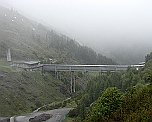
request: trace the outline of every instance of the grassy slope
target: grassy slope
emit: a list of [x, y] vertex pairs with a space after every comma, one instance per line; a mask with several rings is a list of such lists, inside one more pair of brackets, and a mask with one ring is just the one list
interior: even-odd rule
[[0, 60], [0, 73], [4, 73], [15, 72], [15, 70], [14, 69], [10, 67], [9, 63], [6, 62], [2, 60]]
[[3, 77], [0, 78], [0, 116], [10, 116], [23, 113], [30, 112], [39, 107], [45, 104], [47, 104], [55, 101], [59, 101], [65, 99], [65, 95], [64, 95], [60, 92], [63, 86], [65, 85], [60, 81], [56, 80], [49, 74], [42, 75], [41, 72], [9, 72], [8, 74]]

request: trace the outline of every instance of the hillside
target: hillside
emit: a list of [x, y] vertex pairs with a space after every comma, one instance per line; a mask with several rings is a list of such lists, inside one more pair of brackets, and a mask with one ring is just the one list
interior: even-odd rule
[[78, 95], [73, 101], [77, 102], [78, 106], [69, 113], [69, 117], [71, 117], [70, 119], [77, 122], [151, 122], [152, 120], [152, 113], [151, 115], [152, 109], [152, 53], [151, 53], [146, 56], [146, 62], [144, 67], [140, 69], [130, 68], [129, 67], [127, 71], [123, 72], [107, 73], [99, 75], [89, 81], [87, 87], [82, 95]]
[[[66, 105], [67, 101], [62, 104], [67, 98], [72, 97], [75, 93], [71, 94], [70, 85], [71, 78], [69, 72], [60, 72], [59, 75], [59, 79], [56, 79], [54, 73], [49, 73], [45, 72], [45, 73], [39, 70], [35, 71], [29, 71], [19, 70], [18, 68], [12, 67], [10, 66], [8, 62], [5, 62], [0, 60], [0, 117], [19, 115], [30, 113], [40, 107], [45, 110], [48, 110], [63, 107], [62, 105]], [[74, 75], [78, 77], [76, 80], [76, 93], [79, 93], [78, 94], [86, 87], [87, 81], [84, 74], [84, 76], [83, 77], [83, 73], [75, 73]], [[73, 104], [67, 104], [67, 108], [73, 106]], [[41, 106], [47, 105], [44, 107]]]
[[10, 47], [13, 59], [14, 60], [42, 60], [50, 58], [55, 59], [60, 63], [66, 63], [71, 64], [69, 63], [82, 64], [114, 64], [115, 62], [110, 59], [95, 52], [92, 49], [85, 46], [82, 46], [74, 40], [64, 35], [58, 33], [46, 27], [41, 24], [28, 19], [20, 14], [16, 11], [12, 9], [11, 10], [1, 7], [0, 8], [0, 58], [6, 58], [6, 50]]
[[48, 104], [54, 102], [58, 102], [69, 97], [69, 89], [68, 76], [65, 75], [66, 78], [62, 81], [55, 79], [51, 74], [47, 74], [42, 75], [40, 71], [32, 72], [27, 72], [23, 71], [19, 72], [11, 67], [9, 65], [6, 61], [6, 51], [10, 48], [13, 61], [24, 60], [38, 60], [42, 61], [50, 59], [49, 58], [57, 60], [57, 63], [74, 64], [115, 64], [115, 62], [110, 59], [95, 52], [92, 49], [85, 46], [82, 46], [74, 40], [64, 35], [58, 33], [46, 27], [23, 16], [16, 11], [12, 9], [11, 10], [1, 7], [0, 8], [0, 97], [0, 116], [8, 116], [17, 115], [30, 112], [45, 104]]
[[68, 96], [68, 91], [66, 88], [65, 84], [61, 81], [55, 79], [49, 74], [42, 75], [41, 72], [8, 72], [10, 73], [5, 73], [5, 75], [1, 75], [0, 80], [0, 116], [10, 116], [17, 115], [34, 111], [36, 109], [39, 107], [43, 106], [43, 105], [51, 103], [51, 102], [60, 101], [66, 98], [66, 93]]

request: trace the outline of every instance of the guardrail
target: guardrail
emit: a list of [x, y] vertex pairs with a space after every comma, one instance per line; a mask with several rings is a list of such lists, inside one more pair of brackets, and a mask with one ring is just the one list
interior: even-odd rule
[[140, 68], [144, 66], [145, 65], [68, 65], [52, 64], [44, 64], [43, 66], [43, 70], [46, 71], [56, 71], [54, 72], [61, 71], [79, 71], [94, 72], [101, 72], [114, 71], [112, 72], [119, 71], [125, 71], [129, 68], [127, 67], [134, 67], [138, 70]]

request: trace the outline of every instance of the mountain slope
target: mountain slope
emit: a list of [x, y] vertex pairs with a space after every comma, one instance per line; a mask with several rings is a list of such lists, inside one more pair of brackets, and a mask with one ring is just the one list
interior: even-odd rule
[[49, 74], [42, 75], [40, 72], [14, 72], [5, 74], [5, 76], [1, 77], [0, 78], [0, 116], [11, 116], [15, 115], [20, 114], [31, 112], [40, 107], [46, 104], [48, 104], [55, 101], [61, 101], [66, 98], [66, 92], [68, 95], [68, 93], [65, 88], [66, 87], [64, 83], [61, 81], [55, 79]]
[[115, 62], [110, 59], [95, 52], [90, 48], [81, 45], [72, 39], [64, 35], [58, 33], [40, 24], [30, 20], [25, 17], [21, 15], [16, 11], [12, 9], [11, 10], [1, 7], [0, 8], [0, 58], [5, 58], [6, 56], [6, 51], [9, 47], [11, 50], [12, 56], [14, 60], [42, 60], [47, 58], [57, 59], [58, 63], [66, 63], [71, 64], [69, 63], [82, 64], [114, 64]]

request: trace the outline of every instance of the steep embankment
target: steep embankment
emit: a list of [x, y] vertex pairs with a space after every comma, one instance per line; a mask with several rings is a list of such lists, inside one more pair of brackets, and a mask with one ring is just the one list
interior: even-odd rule
[[55, 79], [49, 74], [42, 75], [41, 72], [9, 72], [11, 73], [7, 73], [2, 77], [0, 77], [0, 116], [6, 116], [30, 112], [43, 105], [46, 104], [56, 101], [60, 101], [64, 99], [65, 99], [66, 93], [68, 94], [68, 89], [67, 91], [66, 87], [63, 82], [60, 81]]
[[39, 107], [52, 102], [61, 101], [66, 98], [69, 94], [69, 88], [68, 84], [66, 84], [59, 80], [55, 79], [53, 75], [47, 73], [43, 74], [39, 71], [32, 72], [22, 71], [19, 72], [15, 69], [9, 66], [10, 65], [6, 62], [0, 61], [0, 116], [10, 116], [23, 113], [31, 112]]
[[110, 59], [95, 52], [92, 49], [85, 46], [82, 46], [78, 43], [72, 39], [64, 35], [58, 33], [40, 24], [30, 20], [23, 16], [13, 9], [11, 10], [1, 7], [0, 8], [0, 58], [5, 58], [6, 56], [6, 51], [9, 47], [11, 50], [13, 59], [16, 60], [38, 59], [41, 60], [50, 58], [57, 59], [58, 63], [71, 63], [92, 64], [113, 64], [116, 62], [114, 62]]

